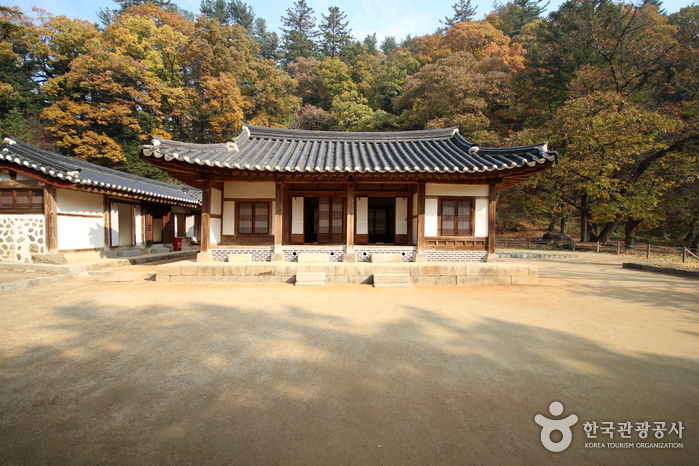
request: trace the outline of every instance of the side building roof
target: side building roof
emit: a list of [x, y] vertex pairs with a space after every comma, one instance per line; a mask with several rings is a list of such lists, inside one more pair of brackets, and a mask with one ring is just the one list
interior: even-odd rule
[[205, 170], [209, 168], [272, 173], [309, 174], [333, 173], [338, 174], [394, 173], [409, 174], [488, 174], [495, 176], [504, 176], [518, 168], [534, 168], [534, 172], [547, 168], [556, 161], [557, 153], [548, 150], [547, 143], [522, 147], [502, 148], [479, 147], [463, 138], [456, 127], [437, 130], [394, 132], [328, 132], [267, 128], [244, 125], [240, 135], [226, 143], [214, 144], [201, 144], [185, 143], [154, 137], [151, 144], [139, 147], [141, 154], [158, 166], [165, 167], [159, 161], [178, 162]]
[[94, 188], [117, 192], [124, 195], [143, 198], [160, 203], [173, 203], [180, 204], [190, 207], [199, 207], [201, 203], [201, 191], [186, 185], [175, 185], [138, 176], [94, 164], [41, 149], [16, 140], [4, 134], [2, 143], [0, 147], [0, 161], [15, 165], [30, 176], [35, 175], [47, 180], [55, 180], [56, 184], [65, 187], [74, 187]]

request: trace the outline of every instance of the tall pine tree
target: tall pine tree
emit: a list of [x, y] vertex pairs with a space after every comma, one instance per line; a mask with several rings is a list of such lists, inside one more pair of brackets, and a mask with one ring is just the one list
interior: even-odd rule
[[337, 7], [329, 7], [329, 16], [322, 15], [322, 20], [320, 27], [322, 39], [321, 46], [321, 51], [324, 56], [334, 57], [340, 54], [341, 50], [350, 44], [353, 39], [351, 32], [347, 27], [346, 14]]
[[282, 29], [283, 49], [285, 55], [283, 61], [287, 65], [299, 57], [309, 58], [316, 55], [316, 45], [315, 41], [318, 36], [318, 32], [316, 28], [314, 10], [308, 6], [305, 0], [299, 0], [294, 3], [293, 7], [286, 10], [287, 16], [282, 18], [283, 27]]
[[459, 22], [468, 21], [473, 21], [476, 13], [476, 7], [471, 6], [471, 0], [459, 0], [459, 3], [452, 5], [452, 9], [454, 10], [454, 14], [451, 18], [445, 17], [444, 21], [440, 20], [440, 23], [444, 24], [447, 29], [451, 27], [455, 24]]

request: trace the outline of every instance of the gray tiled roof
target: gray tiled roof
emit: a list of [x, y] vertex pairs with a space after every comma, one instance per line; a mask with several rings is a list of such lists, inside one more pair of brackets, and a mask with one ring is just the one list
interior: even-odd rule
[[3, 142], [0, 146], [0, 160], [9, 162], [67, 182], [88, 187], [96, 187], [149, 198], [156, 202], [167, 202], [180, 203], [192, 206], [197, 206], [201, 204], [201, 195], [200, 190], [184, 185], [180, 186], [141, 177], [44, 150], [15, 140], [7, 135], [3, 135]]
[[510, 169], [556, 161], [557, 153], [547, 150], [547, 144], [510, 148], [481, 148], [463, 138], [456, 127], [437, 130], [394, 132], [327, 132], [266, 128], [245, 125], [239, 136], [225, 143], [217, 144], [199, 144], [185, 143], [153, 137], [152, 144], [139, 147], [145, 157], [161, 158], [167, 161], [175, 160], [195, 165], [244, 170], [275, 172], [340, 172], [348, 173], [383, 172], [458, 173], [474, 173]]

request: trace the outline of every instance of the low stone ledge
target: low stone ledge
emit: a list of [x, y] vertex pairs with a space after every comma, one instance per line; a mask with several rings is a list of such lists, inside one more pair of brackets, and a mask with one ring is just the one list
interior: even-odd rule
[[402, 257], [400, 254], [380, 253], [373, 253], [371, 256], [371, 263], [402, 263]]
[[665, 274], [682, 276], [695, 278], [699, 278], [699, 270], [691, 270], [681, 269], [669, 267], [664, 267], [655, 265], [635, 263], [623, 263], [622, 268], [646, 271]]
[[[403, 277], [401, 283], [416, 285], [534, 285], [538, 283], [538, 270], [537, 266], [497, 263], [467, 264], [361, 263], [293, 263], [289, 262], [269, 263], [197, 263], [190, 261], [166, 264], [156, 266], [156, 280], [163, 282], [228, 282], [251, 283], [294, 283], [300, 274], [323, 276], [324, 283], [341, 283], [388, 284], [397, 276]], [[307, 280], [311, 282], [318, 282], [321, 280]]]

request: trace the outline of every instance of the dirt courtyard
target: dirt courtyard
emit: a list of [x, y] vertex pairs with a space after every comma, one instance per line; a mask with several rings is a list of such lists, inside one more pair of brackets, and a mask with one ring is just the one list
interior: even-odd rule
[[[315, 288], [286, 285], [182, 284], [150, 282], [117, 283], [86, 276], [55, 284], [4, 293], [0, 298], [0, 464], [281, 464], [317, 465], [565, 464], [689, 464], [699, 456], [699, 280], [622, 269], [614, 261], [586, 255], [581, 259], [508, 261], [540, 266], [539, 286], [418, 286], [408, 289], [375, 289], [366, 285], [329, 285]], [[571, 446], [559, 454], [547, 451], [540, 441], [541, 427], [533, 421], [537, 413], [553, 419], [547, 408], [554, 400], [564, 404], [563, 416], [577, 415]], [[597, 430], [597, 439], [586, 439], [583, 422], [614, 422], [613, 438]], [[616, 429], [625, 421], [651, 423], [647, 440], [633, 429], [626, 440]], [[682, 449], [648, 449], [634, 446], [643, 442], [681, 442]], [[590, 448], [590, 443], [633, 442], [634, 448]], [[655, 422], [665, 422], [668, 430], [659, 441], [652, 430]], [[668, 429], [676, 422], [683, 423], [682, 439]]]

